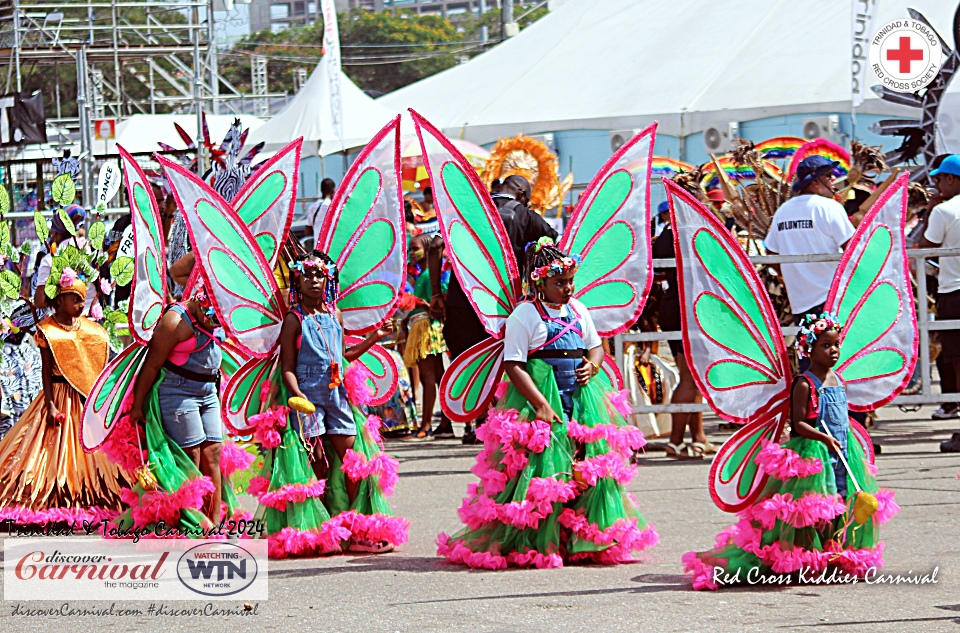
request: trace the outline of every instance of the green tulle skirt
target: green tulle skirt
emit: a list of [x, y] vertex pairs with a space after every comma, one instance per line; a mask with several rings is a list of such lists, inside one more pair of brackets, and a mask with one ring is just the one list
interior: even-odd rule
[[161, 370], [144, 403], [146, 452], [149, 471], [152, 477], [142, 478], [129, 489], [125, 489], [120, 493], [128, 507], [114, 522], [121, 531], [135, 530], [141, 533], [170, 538], [177, 537], [214, 538], [227, 535], [237, 520], [248, 518], [249, 514], [242, 511], [228, 473], [221, 472], [222, 490], [221, 516], [215, 521], [207, 515], [205, 498], [214, 492], [214, 486], [209, 477], [203, 476], [197, 466], [163, 429], [158, 391], [166, 371]]
[[715, 549], [705, 552], [689, 552], [682, 557], [686, 570], [691, 573], [694, 589], [713, 589], [732, 584], [785, 584], [797, 582], [842, 582], [858, 578], [883, 566], [883, 544], [879, 535], [879, 526], [894, 516], [899, 509], [890, 490], [880, 489], [873, 475], [875, 470], [851, 431], [847, 441], [848, 460], [853, 476], [865, 492], [876, 496], [878, 511], [863, 523], [856, 521], [854, 513], [857, 494], [852, 478], [847, 474], [847, 497], [843, 500], [837, 493], [836, 479], [826, 444], [799, 436], [782, 445], [766, 441], [755, 460], [761, 471], [770, 478], [754, 504], [739, 513], [739, 522], [717, 534]]
[[[566, 562], [590, 562], [610, 564], [634, 560], [634, 553], [656, 544], [659, 538], [653, 527], [644, 520], [632, 495], [623, 490], [636, 473], [631, 463], [632, 454], [645, 443], [639, 430], [625, 422], [625, 394], [615, 392], [602, 374], [574, 392], [571, 420], [549, 424], [535, 419], [535, 408], [512, 386], [476, 433], [485, 443], [473, 469], [480, 482], [471, 484], [458, 514], [467, 527], [452, 536], [438, 535], [438, 553], [453, 562], [476, 568], [503, 569], [509, 566], [560, 567]], [[555, 412], [562, 411], [560, 396], [551, 365], [535, 358], [527, 363], [526, 369]]]
[[[278, 406], [261, 415], [251, 417], [250, 422], [255, 431], [254, 437], [265, 449], [264, 463], [259, 475], [251, 480], [248, 492], [259, 499], [260, 505], [256, 516], [265, 522], [269, 543], [269, 555], [274, 558], [340, 553], [349, 542], [400, 544], [406, 542], [409, 524], [406, 519], [393, 516], [387, 499], [397, 481], [397, 462], [383, 452], [379, 436], [380, 419], [367, 417], [359, 408], [353, 408], [358, 434], [342, 462], [330, 442], [325, 442], [323, 448], [328, 465], [325, 479], [318, 481], [311, 463], [312, 454], [307, 449], [306, 443], [288, 422], [286, 407]], [[356, 483], [356, 494], [351, 504], [347, 490], [347, 478]], [[286, 402], [286, 389], [281, 389], [277, 401]]]

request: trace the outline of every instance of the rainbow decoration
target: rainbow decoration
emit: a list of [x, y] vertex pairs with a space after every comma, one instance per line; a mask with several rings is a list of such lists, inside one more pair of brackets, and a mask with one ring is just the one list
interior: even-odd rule
[[[731, 156], [726, 155], [717, 158], [717, 162], [729, 178], [738, 181], [755, 181], [757, 176], [752, 166], [735, 164]], [[705, 164], [702, 170], [701, 186], [708, 189], [717, 186], [719, 182], [717, 176], [716, 167], [712, 161]], [[764, 170], [767, 174], [782, 180], [782, 171], [772, 162], [763, 160]]]
[[695, 168], [693, 165], [673, 158], [658, 156], [653, 156], [652, 161], [651, 174], [653, 177], [670, 178], [682, 172], [692, 172]]
[[851, 160], [849, 152], [840, 146], [824, 138], [818, 138], [805, 143], [794, 152], [789, 165], [787, 177], [793, 181], [799, 163], [808, 156], [819, 155], [831, 161], [836, 161], [841, 164], [833, 171], [834, 177], [844, 177], [850, 171]]
[[763, 158], [770, 160], [782, 159], [791, 157], [807, 140], [803, 138], [788, 136], [770, 138], [754, 145], [754, 149], [760, 153]]

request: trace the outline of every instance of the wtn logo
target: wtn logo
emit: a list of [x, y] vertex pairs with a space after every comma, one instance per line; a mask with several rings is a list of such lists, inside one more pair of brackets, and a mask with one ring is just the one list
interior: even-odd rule
[[256, 558], [250, 551], [234, 543], [214, 541], [192, 547], [180, 557], [177, 566], [177, 575], [185, 587], [198, 594], [210, 597], [220, 597], [238, 594], [251, 586], [258, 577], [260, 567]]
[[210, 561], [204, 560], [196, 561], [188, 559], [186, 562], [192, 579], [197, 580], [201, 579], [210, 580], [215, 569], [216, 571], [216, 581], [221, 581], [225, 579], [232, 580], [236, 577], [247, 580], [247, 560], [242, 560], [238, 565], [231, 561]]

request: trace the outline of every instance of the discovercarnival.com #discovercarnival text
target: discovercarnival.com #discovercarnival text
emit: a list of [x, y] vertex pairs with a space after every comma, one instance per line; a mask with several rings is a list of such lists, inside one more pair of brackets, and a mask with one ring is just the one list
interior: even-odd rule
[[114, 602], [108, 607], [91, 607], [75, 608], [68, 603], [64, 603], [58, 607], [44, 608], [28, 608], [17, 602], [12, 609], [11, 616], [32, 617], [122, 617], [137, 616], [186, 617], [204, 616], [211, 617], [236, 616], [259, 616], [259, 603], [247, 604], [232, 608], [217, 607], [212, 603], [208, 603], [201, 607], [172, 607], [162, 603], [150, 603], [147, 609], [129, 608], [117, 608]]

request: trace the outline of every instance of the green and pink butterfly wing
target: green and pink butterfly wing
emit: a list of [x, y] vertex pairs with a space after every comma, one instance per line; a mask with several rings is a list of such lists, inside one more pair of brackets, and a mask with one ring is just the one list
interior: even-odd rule
[[233, 209], [208, 185], [191, 172], [164, 157], [157, 158], [165, 170], [179, 207], [184, 215], [206, 288], [219, 319], [240, 350], [252, 357], [265, 358], [278, 344], [283, 312], [283, 306], [273, 271], [246, 224]]
[[248, 417], [264, 412], [272, 406], [279, 392], [282, 381], [279, 357], [279, 353], [275, 353], [265, 358], [254, 358], [243, 364], [226, 384], [222, 394], [222, 418], [229, 431], [235, 435], [243, 435], [249, 427]]
[[269, 160], [258, 166], [234, 197], [231, 205], [249, 229], [269, 265], [275, 267], [280, 251], [280, 247], [288, 232], [294, 215], [303, 138], [299, 138], [285, 147]]
[[443, 410], [452, 421], [465, 422], [474, 420], [484, 411], [492, 399], [503, 372], [504, 345], [503, 340], [491, 337], [471, 347], [454, 359], [442, 378], [440, 388], [441, 397], [440, 402]]
[[919, 336], [905, 243], [903, 237], [907, 211], [908, 174], [903, 174], [877, 200], [865, 216], [845, 250], [827, 299], [826, 311], [838, 315], [842, 324], [840, 359], [835, 370], [845, 383], [850, 409], [858, 411], [873, 410], [889, 402], [898, 395], [910, 380], [916, 361]]
[[669, 198], [676, 250], [681, 308], [683, 315], [684, 354], [698, 387], [713, 409], [723, 418], [746, 424], [723, 447], [715, 459], [711, 472], [710, 489], [715, 502], [724, 510], [735, 511], [749, 505], [762, 488], [765, 480], [752, 462], [762, 438], [777, 440], [785, 423], [792, 374], [779, 324], [763, 284], [742, 248], [714, 215], [698, 201], [671, 181], [663, 181]]
[[780, 327], [764, 286], [742, 248], [715, 216], [693, 197], [670, 181], [665, 181], [673, 223], [681, 307], [684, 318], [684, 342], [685, 356], [701, 391], [719, 415], [731, 421], [748, 422], [773, 409], [788, 395], [791, 372]]
[[520, 276], [507, 233], [497, 209], [476, 171], [442, 133], [418, 114], [411, 110], [433, 191], [434, 201], [443, 236], [448, 249], [447, 256], [466, 295], [487, 332], [494, 337], [501, 337], [506, 320], [516, 305], [520, 292]]
[[503, 348], [502, 338], [507, 319], [514, 309], [521, 290], [519, 270], [512, 251], [511, 243], [498, 211], [476, 171], [441, 132], [417, 113], [411, 110], [432, 187], [436, 211], [447, 250], [447, 256], [464, 292], [486, 331], [493, 337], [472, 347], [455, 359], [445, 373], [440, 386], [441, 407], [452, 420], [465, 421], [475, 419], [492, 399], [502, 374]]
[[618, 150], [591, 181], [572, 214], [568, 225], [558, 245], [562, 252], [580, 254], [583, 262], [576, 274], [576, 297], [588, 307], [600, 336], [613, 336], [629, 328], [641, 313], [653, 280], [650, 225], [650, 174], [653, 148], [656, 134], [656, 124], [652, 124], [631, 139]]
[[126, 348], [107, 365], [96, 380], [87, 397], [83, 410], [81, 439], [84, 451], [93, 452], [101, 446], [113, 429], [115, 423], [128, 409], [133, 386], [147, 353], [147, 347], [134, 343]]
[[135, 246], [134, 269], [128, 315], [130, 331], [135, 340], [144, 345], [148, 343], [157, 324], [162, 316], [167, 297], [166, 250], [159, 210], [145, 174], [131, 155], [123, 148], [118, 146], [124, 170], [124, 178], [130, 203], [131, 223]]
[[324, 217], [316, 242], [318, 248], [331, 256], [337, 263], [340, 280], [340, 294], [337, 304], [342, 313], [345, 330], [362, 335], [379, 327], [393, 312], [405, 282], [406, 266], [406, 234], [404, 221], [400, 159], [400, 119], [399, 115], [380, 131], [366, 146], [350, 168]]

